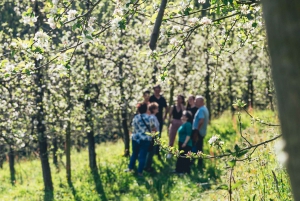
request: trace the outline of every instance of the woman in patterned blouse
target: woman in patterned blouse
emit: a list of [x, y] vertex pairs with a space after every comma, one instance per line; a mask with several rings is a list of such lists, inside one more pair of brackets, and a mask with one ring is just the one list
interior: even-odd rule
[[148, 133], [153, 131], [151, 130], [155, 130], [155, 124], [153, 120], [147, 113], [147, 104], [143, 103], [138, 105], [138, 110], [139, 114], [138, 114], [133, 118], [132, 125], [133, 129], [132, 134], [132, 154], [130, 158], [130, 162], [126, 171], [131, 171], [134, 169], [136, 160], [138, 159], [139, 163], [138, 168], [138, 175], [141, 176], [144, 168], [149, 147], [152, 140], [151, 136], [146, 134], [148, 131]]

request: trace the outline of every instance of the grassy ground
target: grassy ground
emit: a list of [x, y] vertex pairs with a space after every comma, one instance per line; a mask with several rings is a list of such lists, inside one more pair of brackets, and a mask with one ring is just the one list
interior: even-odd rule
[[[94, 175], [90, 174], [88, 166], [88, 158], [87, 149], [79, 153], [72, 151], [72, 183], [67, 182], [65, 173], [64, 162], [60, 162], [59, 169], [52, 165], [51, 168], [55, 191], [51, 194], [45, 194], [43, 190], [42, 173], [39, 159], [17, 161], [16, 166], [17, 172], [15, 186], [10, 185], [9, 169], [7, 162], [0, 172], [0, 201], [7, 201], [16, 200], [21, 201], [34, 200], [74, 200], [79, 201], [84, 200], [88, 201], [99, 200], [173, 200], [228, 200], [228, 191], [224, 190], [217, 190], [218, 186], [224, 184], [228, 184], [229, 172], [226, 168], [224, 160], [205, 160], [205, 171], [201, 174], [194, 166], [191, 175], [178, 176], [169, 173], [174, 167], [175, 163], [175, 159], [159, 161], [155, 156], [155, 165], [156, 173], [153, 174], [145, 173], [144, 178], [138, 178], [135, 174], [127, 173], [123, 171], [127, 166], [129, 159], [122, 157], [123, 151], [123, 145], [121, 141], [120, 142], [103, 144], [97, 146], [97, 160], [99, 169], [98, 174]], [[291, 200], [291, 191], [287, 174], [284, 168], [280, 167], [276, 161], [273, 148], [274, 143], [258, 148], [254, 154], [251, 161], [241, 162], [237, 164], [234, 173], [234, 181], [242, 184], [233, 190], [233, 200], [244, 200], [248, 201], [261, 200]], [[225, 114], [220, 118], [212, 121], [205, 139], [205, 153], [216, 154], [217, 150], [209, 147], [207, 141], [214, 134], [219, 134], [225, 142], [226, 148], [232, 148], [235, 143], [243, 142], [236, 132], [238, 128], [235, 118], [233, 120], [229, 114]], [[243, 116], [242, 119], [243, 132], [252, 143], [257, 143], [275, 136], [279, 131], [278, 129], [251, 123], [249, 117]], [[276, 122], [276, 116], [272, 112], [265, 111], [253, 113], [267, 122]]]

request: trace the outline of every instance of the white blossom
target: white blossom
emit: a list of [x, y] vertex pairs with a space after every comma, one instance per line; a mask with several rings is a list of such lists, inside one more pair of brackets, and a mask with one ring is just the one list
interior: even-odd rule
[[114, 11], [113, 15], [120, 16], [124, 15], [123, 14], [123, 10], [120, 8], [116, 8]]
[[50, 11], [51, 14], [56, 14], [58, 9], [56, 6], [55, 6], [51, 8]]
[[56, 24], [54, 19], [55, 18], [51, 17], [48, 19], [48, 23], [52, 29], [55, 29], [56, 28]]
[[7, 73], [11, 73], [14, 69], [15, 66], [14, 65], [9, 63], [8, 61], [5, 66], [5, 72]]
[[205, 4], [206, 0], [198, 0], [198, 3], [203, 4]]
[[206, 17], [203, 17], [200, 22], [202, 24], [203, 24], [207, 25], [212, 24], [212, 20]]
[[194, 25], [198, 23], [199, 21], [199, 19], [195, 17], [193, 18], [191, 18], [187, 21], [192, 25]]
[[76, 18], [77, 11], [75, 10], [69, 10], [67, 14], [68, 14], [68, 21], [70, 21]]
[[245, 15], [249, 14], [250, 12], [250, 11], [247, 5], [242, 5], [241, 8], [241, 13]]
[[48, 40], [49, 40], [49, 36], [45, 33], [42, 31], [38, 31], [35, 35], [34, 39], [36, 42], [36, 46], [44, 47], [47, 48], [49, 43]]
[[38, 17], [34, 17], [33, 15], [33, 17], [29, 16], [23, 16], [22, 19], [24, 24], [32, 24], [36, 22]]
[[123, 21], [122, 20], [122, 18], [121, 17], [118, 17], [114, 18], [111, 22], [111, 26], [113, 30], [115, 30], [119, 28], [119, 22]]
[[90, 17], [88, 22], [88, 26], [92, 27], [94, 23], [94, 22], [96, 19], [96, 17]]
[[176, 25], [174, 26], [173, 26], [171, 31], [172, 33], [176, 33], [181, 31], [181, 27]]
[[209, 142], [210, 146], [211, 145], [217, 141], [218, 140], [219, 140], [218, 136], [215, 136], [215, 135], [211, 137], [208, 142]]
[[83, 44], [84, 43], [88, 43], [93, 41], [92, 35], [91, 37], [89, 34], [84, 34], [83, 32], [82, 37]]
[[180, 43], [179, 42], [176, 38], [172, 38], [171, 40], [170, 38], [170, 44], [176, 46]]
[[43, 59], [43, 55], [42, 55], [39, 53], [35, 53], [34, 56], [36, 59], [37, 60], [39, 60]]
[[57, 5], [59, 1], [60, 0], [52, 0], [53, 5], [57, 6]]

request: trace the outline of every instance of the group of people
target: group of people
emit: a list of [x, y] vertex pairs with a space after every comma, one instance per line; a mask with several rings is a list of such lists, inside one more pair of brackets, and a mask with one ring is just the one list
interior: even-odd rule
[[[169, 114], [170, 125], [168, 130], [169, 146], [173, 147], [177, 135], [178, 133], [178, 149], [183, 151], [182, 157], [190, 151], [196, 153], [203, 150], [203, 140], [206, 134], [207, 127], [209, 120], [209, 113], [205, 105], [204, 97], [200, 96], [189, 96], [187, 106], [185, 103], [185, 97], [182, 95], [178, 95], [176, 103], [169, 108], [165, 99], [161, 94], [161, 85], [157, 85], [153, 87], [154, 93], [151, 97], [149, 89], [143, 92], [144, 101], [137, 105], [137, 112], [132, 121], [132, 153], [127, 171], [131, 171], [134, 169], [137, 158], [139, 162], [138, 169], [138, 175], [141, 176], [144, 170], [150, 172], [153, 170], [152, 166], [153, 156], [156, 154], [160, 158], [159, 146], [154, 145], [152, 137], [147, 133], [158, 132], [158, 137], [161, 137], [161, 133], [163, 128], [164, 122]], [[179, 157], [176, 163], [176, 169], [172, 172], [177, 173], [190, 173], [190, 168], [191, 162], [189, 158]], [[203, 163], [202, 159], [198, 159], [198, 167], [202, 169]], [[173, 154], [169, 153], [166, 158], [171, 158]]]

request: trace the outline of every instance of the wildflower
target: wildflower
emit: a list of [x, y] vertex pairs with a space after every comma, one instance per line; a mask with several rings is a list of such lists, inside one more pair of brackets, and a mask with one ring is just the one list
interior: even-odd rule
[[205, 4], [206, 0], [198, 0], [198, 3], [203, 4]]

